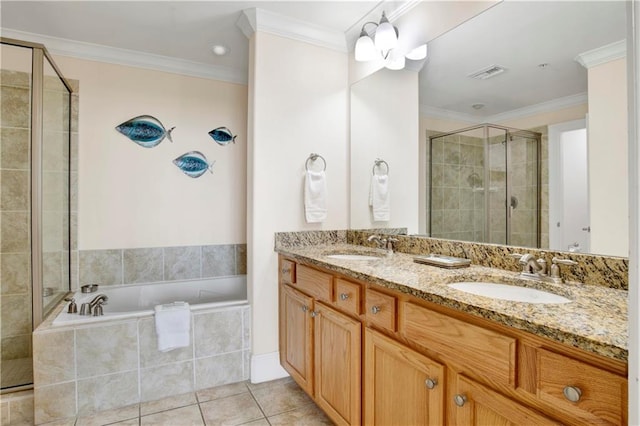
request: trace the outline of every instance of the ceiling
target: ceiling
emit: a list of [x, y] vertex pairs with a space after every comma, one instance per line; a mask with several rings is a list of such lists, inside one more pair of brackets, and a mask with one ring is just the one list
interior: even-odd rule
[[[455, 117], [483, 121], [504, 113], [563, 98], [574, 97], [587, 92], [587, 70], [575, 60], [577, 55], [626, 38], [626, 4], [622, 1], [512, 1], [506, 0], [429, 43], [429, 58], [420, 74], [420, 102], [424, 112], [426, 107], [437, 113], [451, 113]], [[499, 65], [506, 68], [505, 72], [485, 80], [474, 80], [467, 75], [492, 65]], [[482, 109], [473, 109], [472, 104], [484, 104]]]
[[[428, 43], [429, 57], [420, 75], [420, 101], [422, 110], [471, 121], [486, 121], [501, 114], [561, 98], [583, 95], [587, 91], [586, 70], [574, 60], [577, 54], [626, 38], [625, 1], [528, 1], [506, 0]], [[382, 8], [390, 14], [416, 1], [411, 0], [363, 1], [92, 1], [2, 1], [0, 5], [0, 24], [4, 35], [11, 30], [123, 49], [130, 53], [140, 52], [183, 60], [205, 67], [216, 67], [228, 70], [227, 74], [241, 75], [246, 80], [248, 61], [248, 41], [236, 23], [243, 9], [257, 8], [345, 34], [347, 47], [352, 50], [362, 22], [378, 19]], [[506, 72], [486, 80], [472, 80], [468, 74], [494, 64], [506, 67]], [[214, 44], [223, 44], [230, 49], [226, 56], [216, 56], [210, 51]], [[472, 104], [484, 104], [482, 109], [473, 109]], [[548, 64], [544, 69], [537, 66], [544, 63]]]
[[[9, 29], [59, 38], [142, 52], [206, 64], [226, 67], [246, 75], [248, 63], [248, 41], [236, 23], [244, 9], [259, 8], [326, 28], [344, 33], [375, 9], [382, 1], [161, 1], [2, 1], [0, 23], [3, 30]], [[210, 49], [215, 43], [229, 47], [229, 53], [224, 56], [215, 56]]]

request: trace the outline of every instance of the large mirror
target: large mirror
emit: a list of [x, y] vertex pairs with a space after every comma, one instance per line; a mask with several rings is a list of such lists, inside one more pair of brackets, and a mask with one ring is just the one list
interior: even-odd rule
[[[419, 155], [417, 200], [408, 200], [409, 193], [393, 194], [393, 209], [403, 211], [418, 206], [417, 223], [408, 224], [409, 233], [431, 235], [434, 216], [430, 216], [432, 206], [431, 169], [447, 170], [451, 183], [437, 189], [438, 215], [447, 218], [452, 229], [441, 229], [437, 237], [623, 256], [628, 256], [626, 72], [625, 46], [626, 28], [626, 3], [621, 1], [547, 2], [504, 1], [429, 42], [429, 58], [419, 74]], [[524, 239], [516, 233], [499, 241], [489, 236], [490, 230], [511, 231], [525, 227], [528, 233], [537, 226], [537, 234]], [[519, 129], [539, 134], [540, 142], [537, 149], [530, 138], [517, 138]], [[514, 197], [519, 188], [531, 192], [537, 178], [540, 192], [528, 198]], [[352, 139], [352, 154], [365, 151], [366, 139]], [[497, 130], [458, 131], [489, 123], [496, 126]], [[445, 133], [450, 135], [432, 144], [433, 137]], [[372, 81], [354, 84], [359, 92]], [[505, 208], [497, 214], [496, 199]], [[496, 184], [496, 175], [503, 175], [504, 182]], [[505, 192], [491, 198], [490, 190]], [[475, 202], [481, 211], [470, 214]], [[362, 227], [367, 224], [357, 221], [351, 225]], [[381, 79], [374, 74], [364, 80]], [[442, 199], [449, 201], [444, 209]], [[436, 155], [429, 155], [435, 146]]]

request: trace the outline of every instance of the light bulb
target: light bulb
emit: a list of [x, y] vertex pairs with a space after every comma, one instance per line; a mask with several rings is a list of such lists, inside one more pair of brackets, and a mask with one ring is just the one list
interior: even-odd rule
[[374, 45], [373, 41], [363, 30], [359, 39], [357, 40], [355, 48], [355, 61], [369, 61], [375, 59], [378, 53]]
[[390, 56], [385, 65], [386, 68], [390, 70], [400, 70], [404, 69], [405, 65], [405, 57], [403, 56], [396, 57], [392, 56]]

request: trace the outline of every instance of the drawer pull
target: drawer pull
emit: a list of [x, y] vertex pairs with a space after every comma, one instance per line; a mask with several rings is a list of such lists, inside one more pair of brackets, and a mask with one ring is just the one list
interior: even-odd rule
[[571, 402], [577, 402], [580, 400], [582, 392], [579, 387], [571, 386], [567, 386], [563, 389], [563, 393], [566, 399]]
[[290, 268], [282, 268], [281, 270], [281, 274], [283, 275], [287, 275], [290, 274], [291, 270]]
[[376, 314], [381, 311], [381, 308], [377, 306], [372, 306], [371, 310], [372, 314]]
[[312, 318], [314, 318], [319, 315], [319, 312], [315, 311], [311, 311], [311, 314], [310, 314]]
[[308, 311], [308, 307], [305, 305], [303, 305], [301, 309], [302, 309], [303, 312], [307, 312]]
[[425, 382], [426, 387], [429, 389], [434, 389], [437, 384], [438, 383], [436, 379], [434, 379], [428, 378]]
[[467, 401], [467, 397], [464, 395], [458, 394], [454, 396], [454, 401], [457, 406], [460, 407], [464, 406]]
[[349, 297], [349, 295], [345, 293], [341, 293], [340, 296], [339, 296], [342, 301], [346, 301]]

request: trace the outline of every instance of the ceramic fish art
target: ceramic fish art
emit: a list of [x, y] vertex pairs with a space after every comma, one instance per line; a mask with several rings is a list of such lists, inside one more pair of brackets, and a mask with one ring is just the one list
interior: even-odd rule
[[235, 140], [237, 136], [232, 134], [231, 130], [225, 127], [219, 127], [207, 133], [214, 139], [214, 141], [219, 144], [223, 146], [228, 144], [232, 141], [235, 145]]
[[198, 151], [192, 151], [182, 155], [174, 160], [173, 163], [188, 176], [193, 178], [197, 178], [204, 174], [207, 170], [213, 173], [211, 170], [216, 162], [214, 161], [209, 163], [204, 154]]
[[171, 133], [176, 127], [166, 130], [160, 121], [154, 117], [147, 115], [142, 115], [124, 122], [116, 126], [116, 130], [126, 136], [139, 145], [146, 148], [151, 148], [157, 146], [165, 137], [172, 142]]

